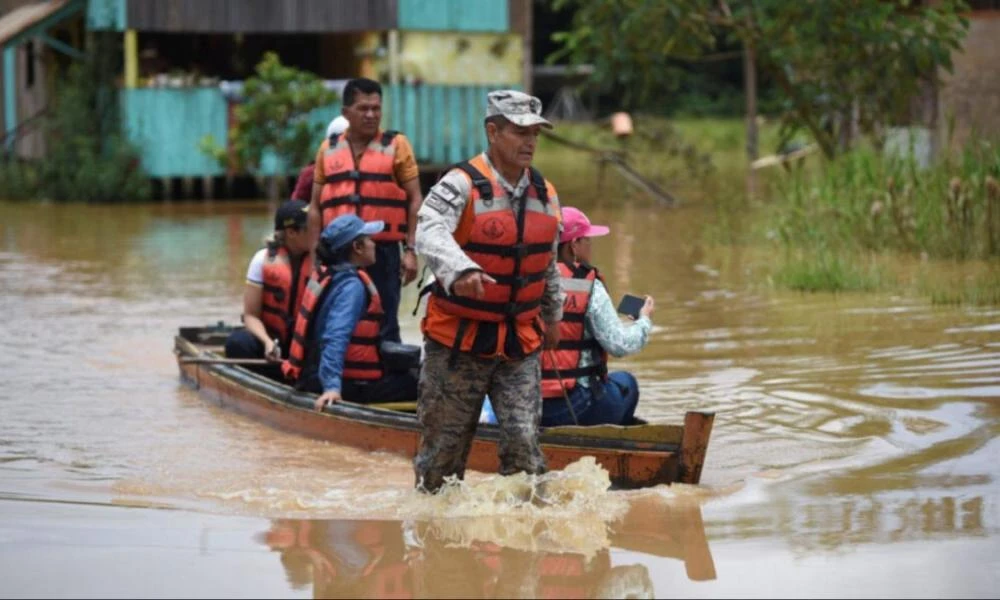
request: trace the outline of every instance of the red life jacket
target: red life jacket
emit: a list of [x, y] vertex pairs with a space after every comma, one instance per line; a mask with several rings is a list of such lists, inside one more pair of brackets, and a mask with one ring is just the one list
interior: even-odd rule
[[[379, 333], [384, 313], [378, 292], [370, 278], [364, 270], [358, 269], [356, 273], [366, 288], [369, 298], [368, 309], [356, 325], [347, 348], [342, 376], [343, 380], [379, 380], [383, 374], [379, 351]], [[314, 330], [315, 313], [327, 291], [334, 271], [325, 264], [316, 269], [307, 284], [296, 321], [288, 359], [282, 363], [282, 371], [288, 380], [297, 381], [306, 362], [318, 362], [320, 353]]]
[[323, 228], [341, 214], [355, 214], [365, 221], [382, 220], [385, 224], [384, 230], [372, 236], [373, 240], [383, 242], [404, 240], [408, 227], [408, 204], [406, 191], [395, 182], [394, 163], [398, 131], [385, 131], [377, 134], [366, 148], [357, 164], [350, 144], [345, 135], [332, 135], [323, 158], [323, 171], [326, 178], [321, 193], [320, 204]]
[[[558, 264], [566, 297], [563, 310], [563, 318], [560, 324], [560, 341], [555, 351], [542, 353], [542, 394], [544, 399], [562, 399], [564, 387], [567, 393], [575, 388], [578, 377], [595, 377], [606, 380], [607, 370], [607, 354], [596, 339], [584, 339], [586, 313], [596, 280], [604, 280], [595, 267], [579, 264], [572, 267], [560, 261]], [[592, 352], [593, 364], [586, 367], [580, 367], [580, 360], [584, 350]]]
[[[495, 284], [484, 284], [485, 294], [481, 300], [451, 295], [438, 284], [432, 288], [422, 328], [425, 335], [454, 349], [486, 356], [505, 356], [512, 358], [532, 352], [541, 345], [542, 333], [538, 321], [548, 265], [551, 261], [559, 224], [559, 209], [554, 190], [536, 169], [531, 169], [531, 182], [522, 198], [513, 200], [495, 178], [484, 157], [480, 156], [456, 166], [471, 179], [472, 190], [454, 237], [467, 256], [495, 280]], [[516, 335], [519, 346], [514, 353], [506, 343], [509, 332]], [[515, 203], [521, 203], [520, 219], [513, 210]]]
[[262, 309], [260, 318], [270, 336], [278, 338], [283, 352], [287, 352], [298, 306], [312, 270], [312, 261], [308, 252], [298, 260], [294, 260], [285, 247], [269, 242], [263, 269]]

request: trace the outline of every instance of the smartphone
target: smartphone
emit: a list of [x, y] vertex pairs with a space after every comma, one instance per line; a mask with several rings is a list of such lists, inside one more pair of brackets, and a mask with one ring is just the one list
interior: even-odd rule
[[628, 294], [625, 294], [622, 299], [617, 309], [619, 313], [632, 317], [634, 319], [638, 319], [640, 315], [640, 311], [646, 302], [644, 298]]

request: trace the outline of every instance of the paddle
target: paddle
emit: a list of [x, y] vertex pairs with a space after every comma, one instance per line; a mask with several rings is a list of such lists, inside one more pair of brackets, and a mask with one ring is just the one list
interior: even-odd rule
[[280, 364], [264, 359], [251, 359], [229, 358], [201, 357], [185, 357], [180, 359], [180, 363], [215, 364], [253, 365], [257, 365]]
[[563, 397], [565, 400], [568, 408], [573, 419], [574, 425], [580, 425], [577, 416], [570, 400], [562, 377], [556, 365], [555, 357], [552, 350], [547, 350], [550, 360], [552, 361], [553, 369], [559, 381]]

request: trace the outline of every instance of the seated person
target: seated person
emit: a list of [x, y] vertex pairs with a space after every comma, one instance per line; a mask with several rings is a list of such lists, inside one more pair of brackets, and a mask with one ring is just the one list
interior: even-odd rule
[[592, 225], [584, 213], [572, 207], [562, 207], [563, 228], [558, 249], [558, 263], [566, 296], [563, 320], [559, 323], [561, 338], [556, 350], [542, 352], [542, 426], [570, 425], [627, 424], [632, 423], [639, 396], [638, 384], [634, 376], [624, 371], [607, 373], [607, 354], [619, 357], [638, 352], [646, 345], [652, 325], [650, 317], [654, 309], [653, 299], [647, 296], [639, 317], [634, 324], [626, 325], [621, 321], [597, 269], [590, 265], [592, 237], [603, 236], [609, 232], [608, 227]]
[[282, 366], [286, 377], [296, 382], [296, 388], [321, 394], [316, 401], [317, 410], [342, 399], [360, 403], [408, 401], [417, 399], [418, 368], [396, 372], [385, 369], [380, 354], [380, 329], [384, 314], [378, 292], [364, 268], [375, 263], [375, 245], [370, 235], [382, 231], [383, 221], [365, 222], [355, 215], [347, 214], [334, 219], [323, 231], [315, 251], [317, 265], [310, 279], [295, 326], [295, 333], [288, 359]]
[[289, 350], [292, 331], [299, 304], [312, 269], [311, 250], [306, 224], [309, 202], [290, 200], [283, 203], [276, 212], [273, 238], [253, 256], [248, 268], [244, 295], [243, 328], [233, 331], [225, 343], [225, 355], [230, 358], [266, 358], [275, 363], [274, 367], [255, 370], [281, 380], [280, 363]]

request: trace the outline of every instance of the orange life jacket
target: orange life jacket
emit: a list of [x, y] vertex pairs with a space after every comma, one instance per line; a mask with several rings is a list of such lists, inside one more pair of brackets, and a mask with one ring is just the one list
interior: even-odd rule
[[[379, 380], [383, 374], [379, 351], [379, 333], [384, 314], [378, 291], [365, 271], [358, 269], [356, 273], [366, 288], [369, 298], [368, 310], [357, 323], [347, 348], [342, 376], [343, 380]], [[282, 371], [288, 380], [297, 381], [306, 362], [318, 362], [320, 353], [314, 330], [315, 313], [327, 291], [334, 271], [325, 264], [314, 270], [305, 289], [296, 321], [288, 359], [282, 362]]]
[[[545, 288], [545, 274], [553, 255], [553, 247], [558, 231], [560, 213], [554, 188], [533, 167], [530, 172], [531, 184], [521, 198], [513, 200], [495, 178], [483, 155], [456, 165], [471, 181], [472, 191], [453, 237], [467, 256], [497, 282], [484, 285], [485, 295], [481, 300], [451, 295], [436, 283], [432, 288], [421, 330], [425, 335], [457, 351], [471, 352], [479, 356], [518, 358], [534, 351], [541, 345], [542, 333], [538, 317]], [[521, 203], [522, 209], [515, 216], [514, 203]], [[508, 335], [516, 336], [515, 344], [508, 343]]]
[[337, 134], [330, 137], [328, 147], [322, 159], [325, 178], [321, 193], [320, 204], [323, 228], [341, 214], [355, 214], [365, 221], [381, 220], [385, 222], [385, 230], [372, 236], [373, 240], [382, 242], [403, 241], [408, 230], [408, 204], [406, 192], [396, 182], [394, 172], [394, 161], [398, 131], [386, 131], [376, 134], [357, 163], [346, 135]]
[[[558, 264], [566, 297], [563, 309], [563, 318], [560, 324], [560, 341], [555, 351], [542, 353], [542, 394], [544, 399], [562, 399], [564, 387], [567, 393], [575, 387], [579, 377], [593, 377], [605, 379], [607, 374], [607, 355], [596, 339], [584, 339], [586, 311], [592, 294], [595, 280], [604, 280], [595, 267], [582, 264], [571, 266], [562, 262]], [[590, 351], [594, 360], [592, 365], [580, 368], [580, 360], [584, 351]]]
[[269, 242], [263, 269], [263, 282], [261, 319], [269, 335], [278, 338], [283, 352], [287, 353], [296, 313], [312, 269], [312, 261], [308, 252], [298, 260], [294, 260], [285, 247]]

